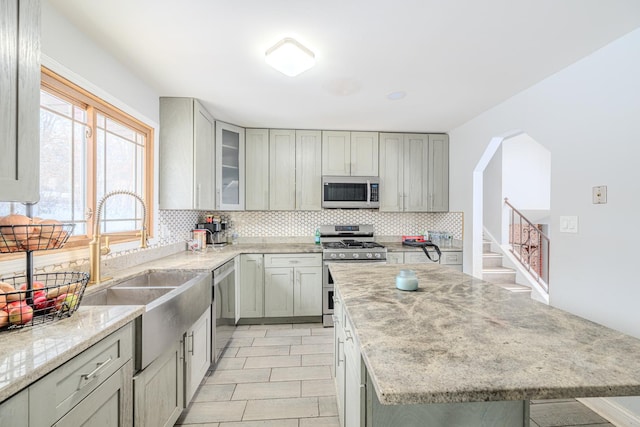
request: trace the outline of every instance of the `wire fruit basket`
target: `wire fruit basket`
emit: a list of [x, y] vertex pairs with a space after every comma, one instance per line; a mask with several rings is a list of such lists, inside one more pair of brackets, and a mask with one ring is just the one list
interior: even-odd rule
[[51, 222], [37, 224], [21, 225], [0, 225], [0, 253], [4, 253], [58, 249], [64, 245], [72, 233], [75, 224], [66, 224], [51, 220], [47, 220]]
[[47, 322], [69, 316], [79, 308], [89, 277], [88, 273], [76, 272], [58, 272], [54, 273], [34, 274], [31, 288], [27, 284], [27, 275], [4, 278], [0, 278], [0, 330], [15, 329]]

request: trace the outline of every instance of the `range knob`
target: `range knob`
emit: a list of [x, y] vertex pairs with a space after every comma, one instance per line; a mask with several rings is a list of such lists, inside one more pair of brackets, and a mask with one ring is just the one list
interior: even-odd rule
[[375, 256], [375, 258], [381, 258], [381, 254], [380, 253], [376, 253]]
[[352, 255], [354, 259], [355, 259], [359, 258], [359, 254], [357, 253], [353, 253]]
[[371, 253], [367, 253], [366, 256], [368, 258], [373, 258], [373, 254]]
[[333, 253], [331, 253], [330, 256], [330, 258], [337, 258], [337, 254]]
[[345, 254], [344, 253], [340, 253], [339, 256], [341, 258], [345, 258]]

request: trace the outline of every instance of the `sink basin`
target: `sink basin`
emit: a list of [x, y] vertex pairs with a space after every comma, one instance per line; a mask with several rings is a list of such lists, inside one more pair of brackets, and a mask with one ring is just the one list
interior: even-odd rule
[[149, 305], [154, 301], [166, 294], [172, 291], [176, 287], [150, 287], [142, 289], [140, 288], [124, 288], [112, 287], [83, 297], [82, 305]]
[[200, 274], [196, 272], [179, 270], [151, 270], [120, 282], [113, 286], [113, 288], [146, 287], [177, 287], [189, 281]]
[[86, 292], [82, 300], [82, 306], [99, 305], [143, 305], [146, 311], [136, 319], [136, 336], [135, 367], [137, 371], [142, 370], [174, 343], [181, 339], [183, 335], [212, 303], [212, 273], [175, 270], [149, 270], [137, 276], [118, 282], [114, 286], [95, 292]]

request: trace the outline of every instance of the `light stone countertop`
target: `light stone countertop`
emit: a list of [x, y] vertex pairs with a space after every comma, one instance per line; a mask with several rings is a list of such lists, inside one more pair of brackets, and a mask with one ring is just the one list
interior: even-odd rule
[[[360, 344], [362, 355], [381, 404], [440, 403], [640, 395], [640, 340], [536, 301], [524, 295], [507, 291], [497, 286], [436, 264], [393, 265], [389, 264], [336, 264], [330, 264], [330, 270]], [[395, 289], [395, 277], [402, 268], [414, 269], [419, 279], [419, 290], [414, 293]]]
[[[410, 252], [417, 251], [422, 252], [422, 249], [419, 247], [406, 246], [401, 243], [403, 242], [385, 242], [381, 241], [380, 243], [386, 247], [389, 252]], [[463, 251], [463, 248], [459, 246], [453, 246], [449, 247], [438, 247], [442, 252]]]
[[80, 353], [141, 315], [145, 309], [141, 306], [115, 306], [81, 307], [69, 317], [34, 326], [0, 333], [0, 402], [18, 392]]

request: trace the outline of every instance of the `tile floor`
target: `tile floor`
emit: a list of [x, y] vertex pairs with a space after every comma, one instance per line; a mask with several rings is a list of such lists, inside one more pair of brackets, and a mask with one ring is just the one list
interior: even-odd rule
[[[325, 329], [319, 324], [242, 325], [237, 328], [228, 347], [214, 370], [208, 373], [189, 407], [181, 416], [176, 424], [192, 427], [339, 427], [333, 375], [333, 328]], [[531, 427], [603, 427], [612, 425], [580, 403], [572, 400], [534, 401], [531, 406]]]

